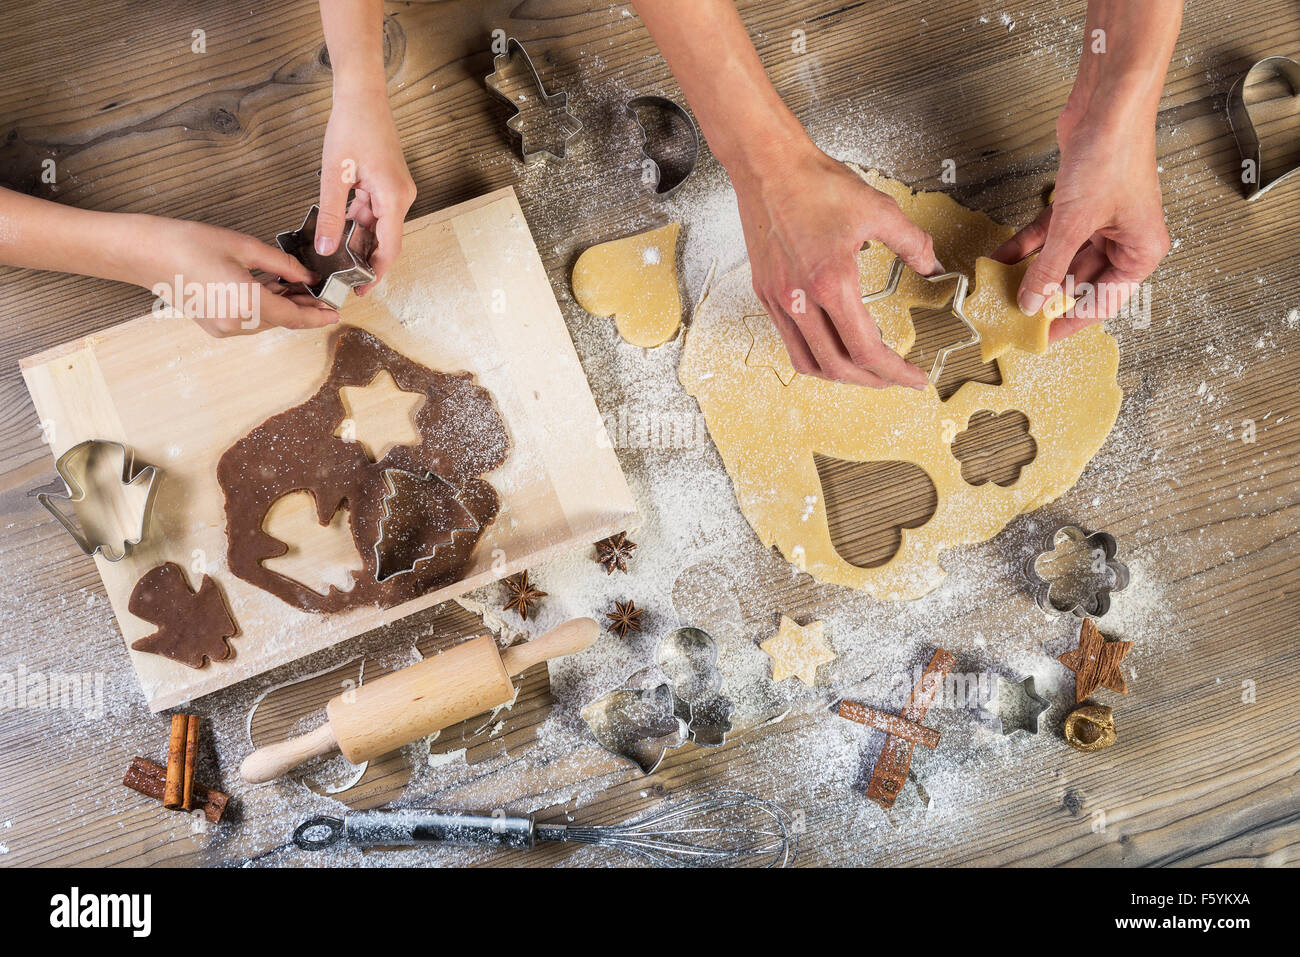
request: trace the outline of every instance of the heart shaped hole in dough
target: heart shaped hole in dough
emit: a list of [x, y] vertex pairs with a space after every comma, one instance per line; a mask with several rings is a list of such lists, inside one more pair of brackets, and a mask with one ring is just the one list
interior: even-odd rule
[[918, 465], [902, 461], [847, 461], [818, 454], [814, 456], [825, 501], [828, 528], [832, 544], [839, 556], [856, 567], [870, 568], [882, 565], [895, 555], [901, 546], [903, 529], [924, 526], [934, 514], [938, 505], [937, 491], [931, 477]]

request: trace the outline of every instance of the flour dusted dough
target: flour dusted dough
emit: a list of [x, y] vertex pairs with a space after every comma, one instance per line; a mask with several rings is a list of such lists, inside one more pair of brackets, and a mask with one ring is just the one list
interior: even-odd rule
[[658, 229], [591, 247], [582, 253], [573, 269], [572, 286], [575, 298], [586, 311], [596, 316], [614, 316], [617, 330], [624, 340], [633, 345], [648, 348], [662, 345], [674, 336], [681, 322], [682, 310], [676, 267], [676, 247], [680, 224], [675, 222]]
[[[1014, 347], [998, 358], [1002, 385], [967, 382], [945, 402], [932, 386], [923, 392], [900, 388], [875, 390], [794, 374], [785, 385], [771, 350], [759, 348], [745, 329], [764, 311], [753, 293], [747, 265], [722, 279], [696, 311], [679, 366], [679, 379], [700, 404], [712, 437], [731, 476], [741, 509], [765, 545], [776, 545], [783, 555], [819, 580], [861, 589], [881, 599], [915, 599], [936, 588], [946, 574], [938, 559], [944, 548], [991, 539], [1012, 517], [1052, 501], [1072, 485], [1112, 428], [1123, 396], [1115, 382], [1119, 347], [1100, 325], [1089, 327], [1037, 354]], [[923, 468], [935, 484], [939, 500], [933, 517], [921, 527], [903, 529], [900, 550], [884, 565], [862, 569], [843, 560], [833, 548], [814, 452], [849, 461], [905, 461]], [[947, 268], [977, 276], [976, 259], [1009, 237], [1013, 230], [938, 193], [913, 193], [905, 185], [871, 172], [868, 182], [895, 197], [909, 216], [934, 236], [937, 255]], [[1015, 408], [1027, 415], [1038, 453], [1011, 486], [966, 484], [949, 444], [979, 409], [1000, 413]], [[943, 308], [952, 293], [907, 271], [900, 282], [899, 294], [870, 306], [888, 345], [905, 355], [915, 339], [909, 308]], [[880, 289], [887, 277], [893, 254], [875, 243], [859, 256], [863, 290]], [[1003, 285], [1004, 307], [1015, 309]], [[775, 336], [768, 322], [760, 335]]]

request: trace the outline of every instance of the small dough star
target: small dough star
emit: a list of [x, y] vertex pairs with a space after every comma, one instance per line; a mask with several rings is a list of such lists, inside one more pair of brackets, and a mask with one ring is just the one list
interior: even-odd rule
[[1082, 623], [1078, 648], [1060, 655], [1058, 660], [1076, 674], [1076, 703], [1084, 702], [1099, 686], [1124, 694], [1128, 693], [1126, 682], [1118, 666], [1133, 646], [1132, 642], [1106, 640], [1099, 632], [1092, 618], [1085, 618]]
[[816, 685], [816, 675], [819, 665], [832, 661], [837, 657], [824, 638], [824, 622], [816, 621], [802, 627], [787, 616], [783, 615], [777, 635], [761, 643], [759, 647], [773, 659], [772, 682], [779, 682], [793, 675], [810, 687]]

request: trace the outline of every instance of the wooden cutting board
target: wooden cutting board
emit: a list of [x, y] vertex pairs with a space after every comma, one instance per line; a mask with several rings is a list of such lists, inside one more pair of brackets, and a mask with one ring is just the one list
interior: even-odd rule
[[[86, 438], [118, 440], [163, 473], [146, 538], [120, 563], [94, 558], [151, 710], [164, 710], [265, 671], [637, 524], [637, 509], [610, 443], [514, 191], [506, 188], [406, 224], [402, 259], [380, 286], [365, 298], [350, 297], [342, 321], [366, 328], [400, 353], [438, 372], [469, 371], [492, 394], [514, 444], [504, 465], [485, 476], [501, 497], [501, 512], [478, 543], [469, 572], [461, 581], [391, 609], [365, 607], [325, 616], [303, 612], [227, 571], [224, 500], [216, 480], [217, 460], [233, 443], [270, 416], [309, 399], [328, 374], [331, 344], [338, 330], [281, 331], [217, 340], [184, 318], [149, 315], [26, 359], [21, 370], [55, 457]], [[128, 646], [155, 628], [126, 611], [131, 590], [144, 572], [167, 560], [184, 567], [194, 588], [205, 570], [220, 583], [240, 630], [232, 658], [196, 670]], [[329, 575], [356, 554], [346, 534], [318, 542], [288, 543], [294, 549], [277, 570], [293, 576]], [[268, 516], [267, 527], [317, 530], [308, 497], [302, 494]], [[409, 416], [399, 392], [388, 400]]]

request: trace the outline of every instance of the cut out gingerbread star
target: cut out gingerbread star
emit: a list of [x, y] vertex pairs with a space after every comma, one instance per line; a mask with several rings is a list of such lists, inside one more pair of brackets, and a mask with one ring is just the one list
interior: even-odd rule
[[779, 682], [791, 676], [796, 676], [809, 687], [816, 685], [816, 673], [819, 665], [832, 661], [837, 657], [824, 638], [824, 622], [816, 621], [802, 627], [787, 616], [783, 615], [777, 635], [761, 643], [759, 647], [773, 659], [772, 682]]
[[1082, 622], [1079, 645], [1075, 650], [1063, 654], [1057, 659], [1076, 674], [1076, 703], [1084, 702], [1099, 686], [1124, 694], [1128, 693], [1126, 682], [1120, 670], [1120, 663], [1133, 646], [1132, 642], [1107, 640], [1099, 632], [1092, 618], [1085, 618]]

